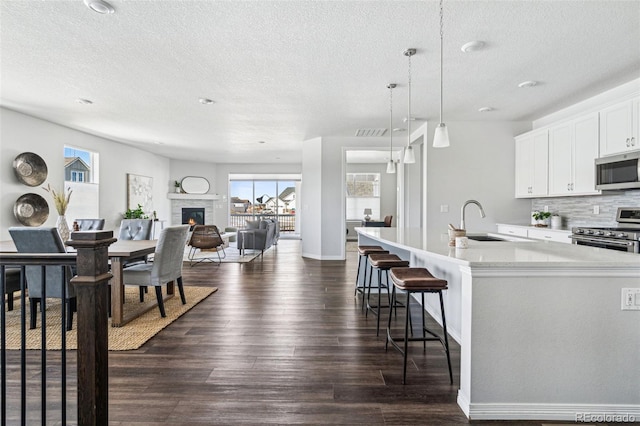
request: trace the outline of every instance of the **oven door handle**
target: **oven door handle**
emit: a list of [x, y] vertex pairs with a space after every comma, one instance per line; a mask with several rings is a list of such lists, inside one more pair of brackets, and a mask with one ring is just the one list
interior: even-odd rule
[[604, 244], [612, 246], [626, 247], [631, 246], [635, 242], [626, 240], [623, 241], [611, 239], [607, 239], [591, 238], [580, 236], [572, 236], [572, 240], [576, 241], [585, 242], [591, 242], [599, 244]]

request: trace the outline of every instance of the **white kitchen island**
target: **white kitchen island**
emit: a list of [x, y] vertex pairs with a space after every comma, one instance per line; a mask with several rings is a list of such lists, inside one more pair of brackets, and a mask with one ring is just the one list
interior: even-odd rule
[[[411, 266], [427, 267], [435, 276], [448, 280], [449, 286], [444, 299], [449, 333], [461, 346], [460, 387], [458, 393], [458, 404], [470, 419], [535, 420], [640, 421], [640, 311], [622, 311], [622, 288], [640, 288], [640, 255], [604, 249], [535, 240], [485, 242], [469, 240], [469, 249], [449, 248], [447, 233], [428, 235], [420, 228], [357, 228], [360, 243], [381, 245], [411, 262]], [[426, 309], [436, 320], [441, 321], [436, 297], [427, 299]]]

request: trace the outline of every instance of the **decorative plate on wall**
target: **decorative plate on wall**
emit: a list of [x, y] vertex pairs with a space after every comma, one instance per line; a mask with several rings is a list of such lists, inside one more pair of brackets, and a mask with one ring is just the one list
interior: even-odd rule
[[32, 193], [27, 193], [18, 198], [14, 205], [14, 216], [22, 225], [29, 226], [40, 226], [46, 221], [49, 215], [49, 207], [47, 201], [40, 195]]
[[47, 166], [45, 162], [41, 157], [34, 153], [29, 152], [25, 152], [20, 154], [14, 159], [13, 164], [14, 172], [18, 180], [23, 184], [34, 187], [42, 184], [46, 179], [48, 172]]

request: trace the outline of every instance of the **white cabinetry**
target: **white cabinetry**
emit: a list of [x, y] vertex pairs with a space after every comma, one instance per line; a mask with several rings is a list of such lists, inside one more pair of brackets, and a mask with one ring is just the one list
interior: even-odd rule
[[497, 227], [499, 233], [523, 237], [527, 237], [527, 228], [522, 226], [521, 226], [498, 224]]
[[550, 128], [549, 133], [549, 195], [576, 195], [597, 194], [601, 192], [595, 189], [595, 180], [594, 161], [598, 156], [598, 113], [592, 113]]
[[570, 237], [571, 235], [571, 231], [565, 230], [560, 230], [545, 228], [538, 228], [529, 226], [502, 224], [497, 224], [498, 233], [503, 234], [530, 238], [535, 239], [565, 243], [569, 244], [572, 242]]
[[515, 137], [516, 151], [516, 187], [515, 194], [516, 198], [526, 198], [546, 196], [548, 189], [548, 129], [540, 131], [534, 131]]
[[640, 102], [639, 98], [634, 98], [610, 106], [600, 111], [600, 155], [604, 156], [636, 150], [640, 149], [639, 133], [640, 109]]

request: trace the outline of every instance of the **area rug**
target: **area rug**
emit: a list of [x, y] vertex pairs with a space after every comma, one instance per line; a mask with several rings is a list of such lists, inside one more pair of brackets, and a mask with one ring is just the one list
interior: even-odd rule
[[[176, 296], [165, 301], [166, 318], [162, 318], [157, 307], [121, 327], [108, 327], [108, 346], [110, 351], [123, 351], [137, 349], [162, 330], [211, 294], [218, 290], [214, 287], [184, 286], [185, 295], [187, 302], [186, 306], [182, 304], [176, 287]], [[47, 349], [60, 350], [61, 346], [61, 315], [59, 299], [49, 299], [46, 312], [47, 322]], [[18, 297], [13, 310], [6, 313], [7, 325], [6, 329], [7, 349], [14, 350], [20, 349], [21, 340], [20, 333], [20, 300]], [[38, 313], [37, 328], [32, 330], [28, 329], [29, 313], [27, 308], [26, 318], [27, 330], [26, 349], [41, 349], [41, 330], [40, 323], [42, 316]], [[134, 307], [139, 304], [138, 287], [125, 288], [125, 311], [128, 306]], [[73, 330], [66, 332], [66, 349], [77, 349], [77, 318], [74, 314]], [[146, 299], [155, 299], [155, 292], [151, 289]]]
[[[240, 253], [235, 246], [230, 246], [225, 249], [226, 257], [221, 259], [221, 263], [247, 263], [252, 261], [261, 255], [261, 251], [256, 251], [248, 249], [246, 250], [244, 255], [240, 255]], [[191, 263], [194, 265], [199, 261], [206, 258], [210, 259], [217, 263], [219, 261], [218, 256], [215, 250], [204, 250], [198, 249], [193, 256], [194, 259], [192, 263], [188, 257], [190, 248], [188, 245], [185, 249], [184, 254], [183, 261], [187, 263]], [[206, 263], [212, 263], [208, 260], [205, 260]], [[223, 255], [221, 252], [221, 258]]]

